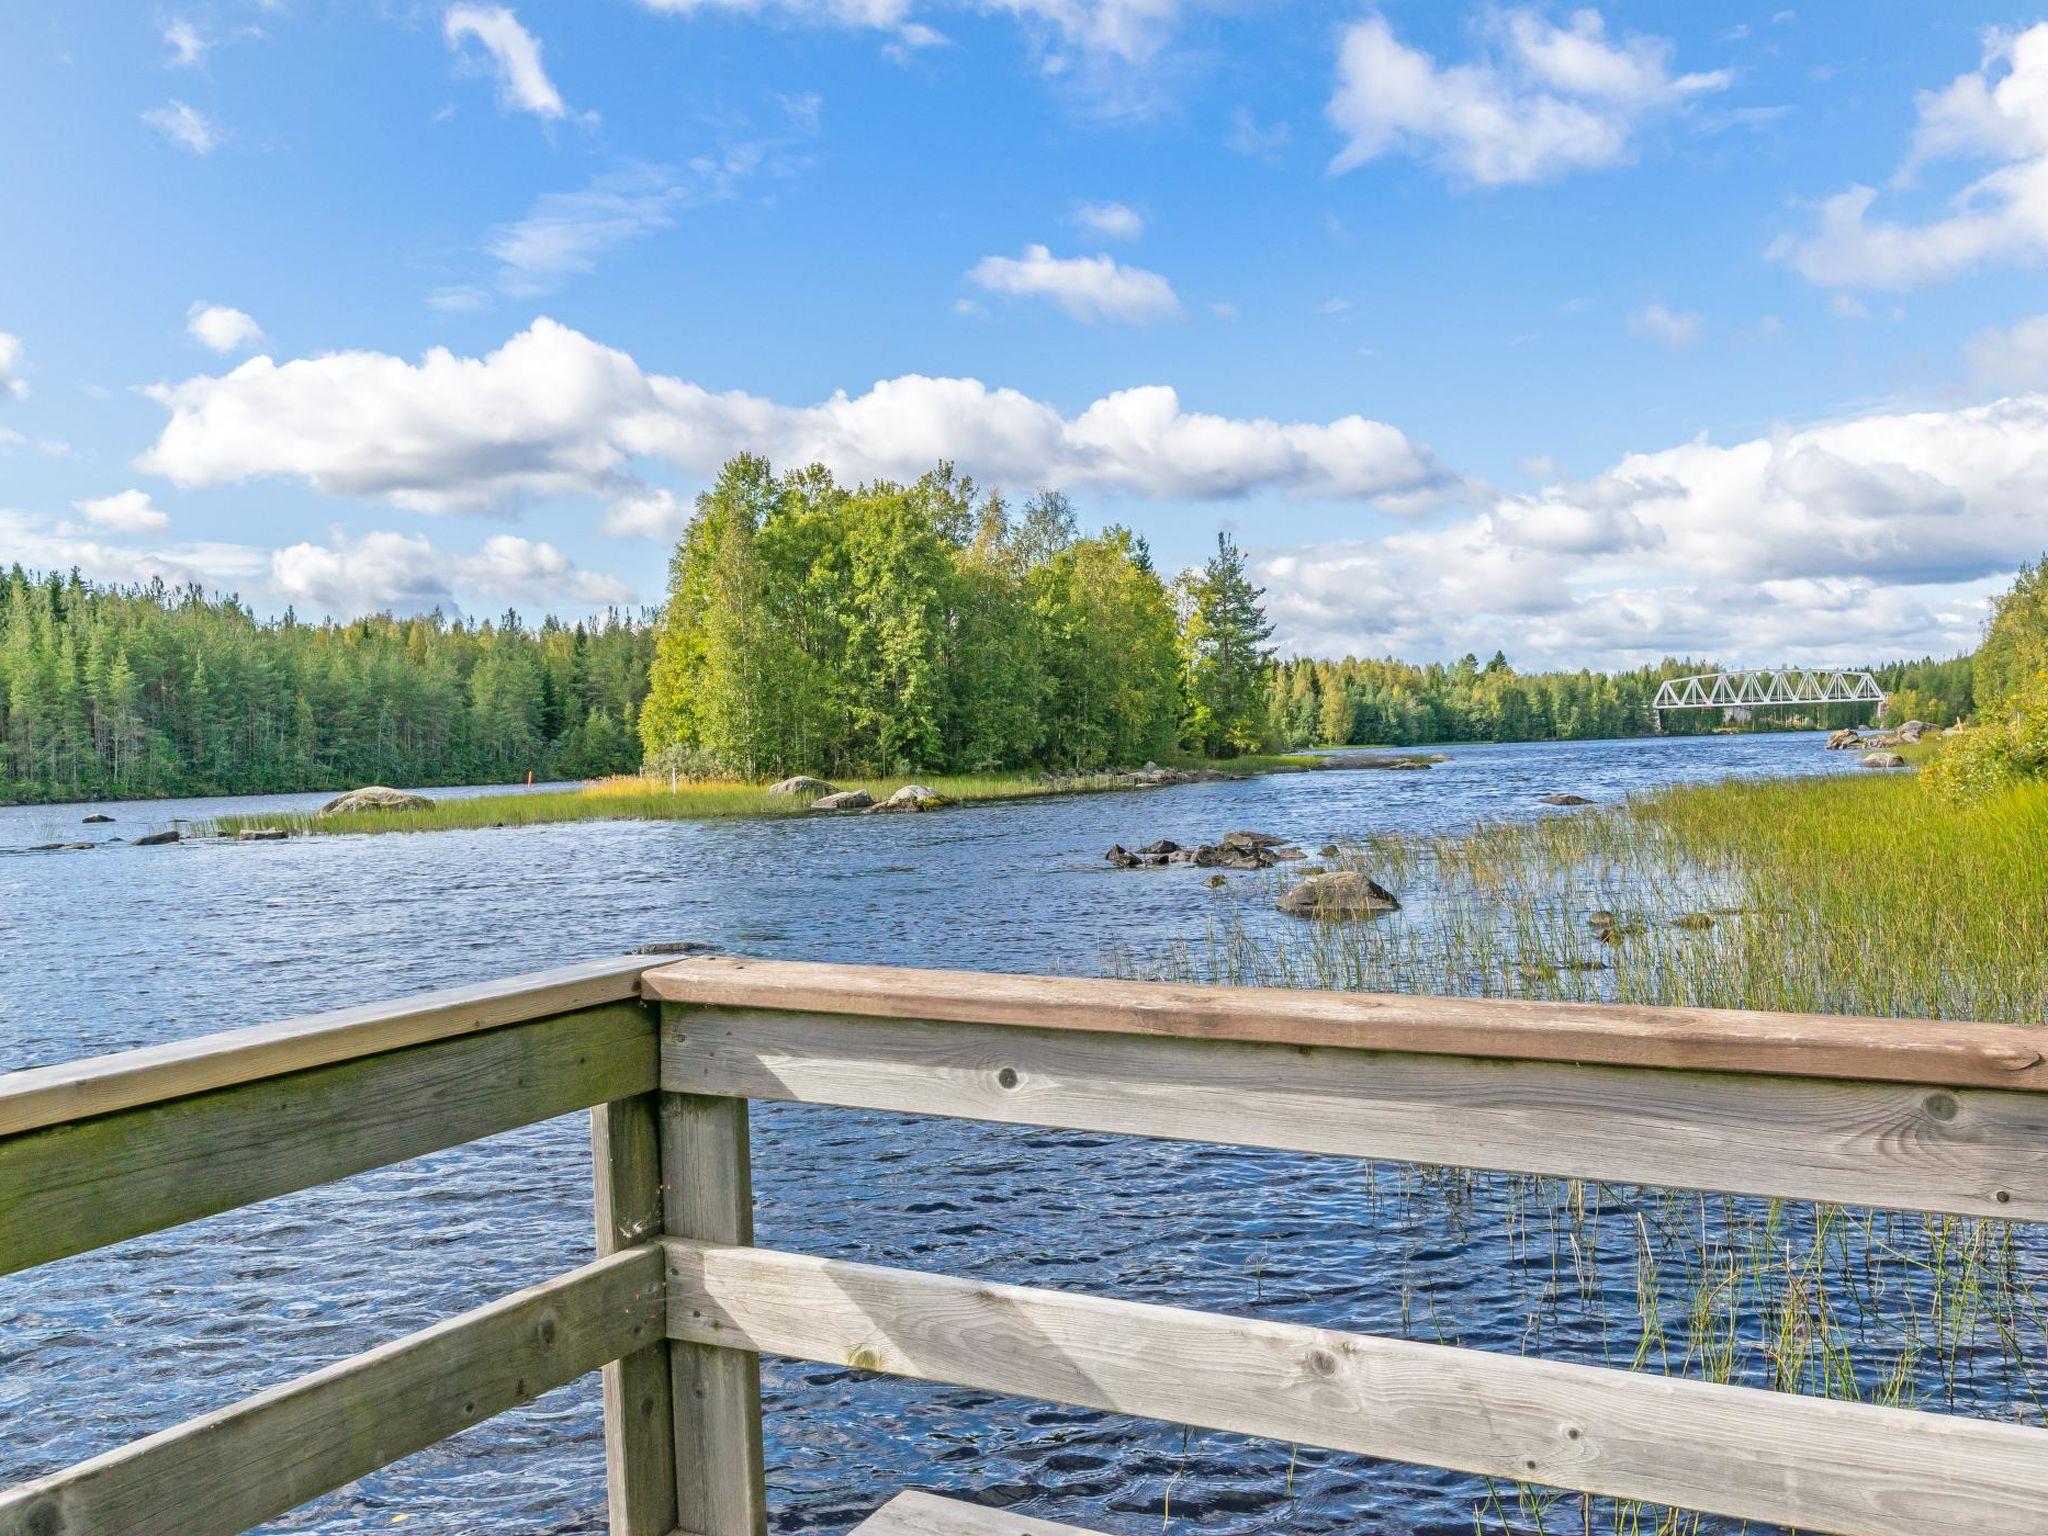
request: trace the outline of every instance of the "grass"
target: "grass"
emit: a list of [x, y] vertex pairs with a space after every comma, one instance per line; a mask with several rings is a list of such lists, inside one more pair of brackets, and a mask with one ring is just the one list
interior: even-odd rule
[[[284, 827], [295, 835], [370, 834], [492, 828], [593, 820], [684, 820], [804, 815], [809, 798], [769, 794], [765, 783], [741, 780], [685, 780], [673, 785], [652, 777], [623, 776], [594, 781], [573, 789], [442, 798], [423, 810], [367, 810], [324, 817], [315, 811], [221, 817], [197, 829], [197, 835], [232, 836], [245, 829]], [[905, 783], [917, 783], [958, 804], [988, 803], [1063, 794], [1107, 792], [1131, 787], [1112, 773], [1045, 774], [1020, 771], [977, 775], [834, 779], [835, 789], [864, 789], [879, 802]], [[1313, 762], [1308, 756], [1267, 756], [1179, 766], [1210, 766], [1241, 775], [1302, 770]]]
[[[1899, 1016], [1902, 1030], [1970, 1017], [2039, 1026], [2048, 1018], [2048, 785], [2029, 785], [1973, 804], [1949, 804], [1906, 775], [1879, 774], [1664, 789], [1611, 809], [1488, 826], [1457, 836], [1364, 838], [1339, 861], [1373, 875], [1403, 896], [1404, 912], [1372, 923], [1298, 924], [1270, 913], [1271, 886], [1222, 896], [1208, 933], [1149, 965], [1117, 967], [1170, 978], [1382, 991], [1562, 998]], [[1925, 1407], [2048, 1426], [2048, 1242], [2037, 1226], [1439, 1169], [1375, 1169], [1375, 1191], [1431, 1218], [1425, 1256], [1394, 1274], [1414, 1336], [1453, 1341], [1464, 1275], [1441, 1257], [1446, 1232], [1510, 1259], [1530, 1353], [1834, 1398]], [[1472, 1528], [1483, 1536], [1605, 1532], [1610, 1536], [1699, 1536], [1761, 1527], [1502, 1482], [1475, 1500]], [[1617, 938], [1604, 941], [1586, 918], [1599, 909], [1615, 914]]]

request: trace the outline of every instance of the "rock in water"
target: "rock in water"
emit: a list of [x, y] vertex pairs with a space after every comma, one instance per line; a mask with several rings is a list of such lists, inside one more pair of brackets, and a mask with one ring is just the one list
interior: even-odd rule
[[1828, 750], [1842, 750], [1855, 747], [1862, 741], [1858, 731], [1852, 728], [1844, 728], [1831, 733], [1827, 739], [1826, 746]]
[[1894, 733], [1898, 741], [1908, 744], [1916, 744], [1930, 727], [1924, 722], [1917, 720], [1910, 720], [1900, 725]]
[[1860, 761], [1860, 766], [1872, 768], [1898, 768], [1905, 766], [1905, 759], [1899, 754], [1887, 751], [1877, 751], [1865, 755]]
[[288, 837], [288, 829], [279, 827], [263, 827], [240, 829], [236, 835], [238, 841], [260, 841], [283, 840]]
[[413, 810], [431, 808], [433, 802], [426, 797], [381, 786], [367, 786], [335, 797], [322, 806], [319, 814], [323, 816], [373, 810]]
[[812, 811], [834, 812], [866, 809], [874, 804], [872, 796], [865, 790], [856, 789], [827, 794], [813, 800], [810, 807]]
[[102, 813], [91, 813], [82, 818], [83, 824], [103, 824], [112, 823], [117, 819], [112, 816]]
[[936, 809], [949, 802], [932, 790], [922, 785], [910, 784], [901, 787], [873, 809], [880, 812], [907, 812], [912, 813]]
[[140, 847], [172, 844], [180, 841], [180, 833], [175, 829], [167, 831], [149, 834], [135, 838], [131, 846]]
[[1286, 840], [1273, 835], [1250, 831], [1232, 831], [1224, 834], [1219, 840], [1220, 847], [1241, 851], [1259, 850], [1281, 846]]
[[821, 796], [835, 793], [834, 786], [823, 780], [811, 776], [797, 775], [768, 786], [765, 792], [772, 795], [795, 796]]
[[1262, 847], [1237, 847], [1224, 844], [1200, 846], [1194, 850], [1191, 862], [1199, 867], [1216, 867], [1241, 870], [1259, 870], [1269, 868], [1278, 861], [1271, 852]]
[[1183, 851], [1180, 845], [1169, 839], [1159, 839], [1134, 851], [1142, 855], [1170, 855]]
[[1541, 797], [1541, 803], [1556, 806], [1584, 806], [1594, 804], [1591, 799], [1572, 793], [1557, 793]]
[[1370, 878], [1354, 872], [1338, 872], [1306, 877], [1280, 897], [1277, 903], [1278, 910], [1291, 915], [1327, 918], [1352, 918], [1395, 910], [1401, 905], [1395, 896]]
[[1113, 868], [1126, 869], [1139, 867], [1141, 860], [1119, 844], [1113, 844], [1103, 855]]

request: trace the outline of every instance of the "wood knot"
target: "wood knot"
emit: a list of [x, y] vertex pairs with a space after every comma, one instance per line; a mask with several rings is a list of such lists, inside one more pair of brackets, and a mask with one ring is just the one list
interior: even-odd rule
[[1006, 1066], [1000, 1069], [996, 1079], [1000, 1087], [1006, 1090], [1014, 1089], [1019, 1085], [1020, 1076], [1015, 1068]]
[[1336, 1373], [1339, 1363], [1336, 1356], [1329, 1350], [1318, 1347], [1310, 1351], [1307, 1358], [1307, 1363], [1311, 1371], [1318, 1376], [1329, 1377]]
[[1953, 1094], [1939, 1092], [1929, 1095], [1924, 1102], [1924, 1108], [1927, 1115], [1937, 1122], [1947, 1123], [1955, 1119], [1959, 1111], [1959, 1103]]

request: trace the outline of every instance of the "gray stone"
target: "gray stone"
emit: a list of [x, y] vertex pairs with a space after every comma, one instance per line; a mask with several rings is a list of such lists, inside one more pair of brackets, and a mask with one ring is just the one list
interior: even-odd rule
[[1844, 728], [1831, 733], [1827, 739], [1826, 746], [1828, 750], [1844, 750], [1858, 746], [1862, 739], [1858, 731], [1852, 728]]
[[873, 797], [866, 790], [856, 789], [826, 794], [812, 801], [810, 807], [812, 811], [834, 812], [866, 809], [874, 805]]
[[768, 786], [765, 792], [769, 794], [788, 796], [820, 796], [835, 793], [834, 786], [821, 779], [803, 775], [797, 775]]
[[289, 836], [288, 829], [279, 827], [263, 827], [240, 829], [236, 835], [238, 841], [263, 841], [284, 840]]
[[884, 801], [872, 807], [876, 812], [901, 813], [915, 813], [939, 808], [949, 802], [930, 789], [922, 785], [910, 784], [898, 788]]
[[367, 786], [337, 796], [322, 806], [319, 814], [323, 816], [373, 810], [401, 811], [431, 808], [433, 802], [425, 797], [383, 786]]
[[1278, 911], [1295, 916], [1343, 919], [1360, 917], [1396, 910], [1401, 905], [1394, 895], [1367, 876], [1353, 872], [1338, 872], [1305, 877], [1278, 899]]
[[131, 846], [137, 847], [166, 845], [180, 842], [181, 835], [177, 829], [149, 834], [135, 838]]
[[110, 815], [96, 812], [87, 815], [82, 818], [83, 824], [105, 824], [112, 823], [117, 819]]
[[1557, 793], [1541, 797], [1541, 803], [1554, 806], [1584, 806], [1594, 804], [1591, 799], [1572, 793]]
[[1869, 753], [1860, 759], [1860, 767], [1888, 769], [1903, 767], [1906, 760], [1898, 753], [1886, 751], [1877, 751]]

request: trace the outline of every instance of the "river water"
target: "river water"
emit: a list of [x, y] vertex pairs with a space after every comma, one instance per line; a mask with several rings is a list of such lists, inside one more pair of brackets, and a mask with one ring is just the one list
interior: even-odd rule
[[[31, 1066], [679, 940], [778, 957], [1076, 973], [1201, 936], [1214, 898], [1192, 868], [1112, 873], [1101, 849], [1252, 827], [1314, 845], [1374, 831], [1451, 831], [1485, 818], [1551, 814], [1538, 797], [1562, 789], [1603, 801], [1672, 781], [1843, 771], [1855, 758], [1790, 734], [1446, 748], [1451, 760], [1427, 773], [1339, 772], [980, 807], [921, 817], [570, 825], [411, 835], [26, 853], [33, 844], [124, 836], [214, 814], [317, 804], [320, 795], [108, 805], [114, 825], [82, 827], [86, 807], [0, 809], [0, 1070]], [[856, 1259], [1569, 1358], [1608, 1358], [1605, 1318], [1530, 1312], [1526, 1272], [1557, 1261], [1547, 1240], [1508, 1242], [1527, 1181], [1460, 1179], [1449, 1193], [1397, 1171], [1338, 1160], [785, 1106], [754, 1108], [759, 1241]], [[0, 1485], [52, 1470], [582, 1263], [591, 1255], [587, 1126], [576, 1116], [0, 1280]], [[844, 1529], [901, 1486], [953, 1491], [1114, 1533], [1365, 1530], [1435, 1536], [1538, 1527], [1506, 1489], [1495, 1506], [1479, 1480], [779, 1361], [765, 1363], [769, 1485], [777, 1530]], [[274, 1530], [547, 1533], [603, 1529], [600, 1419], [594, 1377], [447, 1442], [279, 1520]]]

